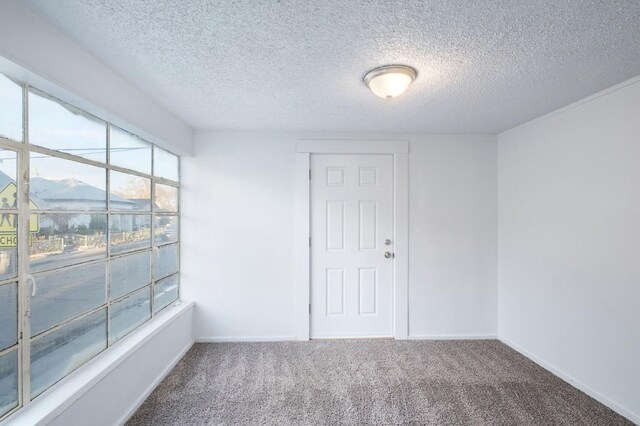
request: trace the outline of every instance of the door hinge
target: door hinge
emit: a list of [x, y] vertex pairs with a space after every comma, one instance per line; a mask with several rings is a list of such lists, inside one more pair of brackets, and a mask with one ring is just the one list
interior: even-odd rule
[[311, 237], [309, 237], [309, 247], [311, 247]]
[[309, 304], [309, 314], [311, 314], [311, 304]]
[[311, 180], [311, 170], [309, 170], [309, 180]]

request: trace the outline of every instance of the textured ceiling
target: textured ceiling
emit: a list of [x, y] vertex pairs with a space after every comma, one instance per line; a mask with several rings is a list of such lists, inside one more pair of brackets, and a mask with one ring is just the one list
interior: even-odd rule
[[[615, 84], [640, 74], [640, 0], [499, 0], [421, 1], [340, 0], [309, 1], [281, 0], [216, 1], [210, 0], [26, 0], [30, 7], [191, 126], [198, 129], [268, 129], [324, 131], [458, 133], [498, 133]], [[360, 81], [369, 68], [396, 63], [414, 66], [420, 75], [405, 95], [390, 102], [375, 97]]]

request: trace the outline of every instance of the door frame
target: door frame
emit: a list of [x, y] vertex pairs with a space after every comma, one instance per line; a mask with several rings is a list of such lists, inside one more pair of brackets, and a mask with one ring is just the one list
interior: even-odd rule
[[393, 335], [395, 339], [404, 340], [408, 338], [409, 319], [408, 304], [408, 261], [409, 257], [408, 234], [409, 211], [408, 206], [408, 160], [409, 142], [405, 140], [315, 140], [299, 140], [296, 147], [295, 162], [295, 244], [295, 304], [294, 308], [296, 340], [309, 340], [310, 332], [310, 293], [311, 287], [310, 264], [311, 260], [310, 253], [310, 158], [311, 154], [387, 154], [393, 156], [393, 219], [394, 233], [393, 284]]

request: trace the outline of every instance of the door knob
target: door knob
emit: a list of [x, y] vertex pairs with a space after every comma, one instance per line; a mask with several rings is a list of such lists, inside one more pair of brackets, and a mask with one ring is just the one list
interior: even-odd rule
[[387, 253], [386, 251], [384, 255], [385, 257], [386, 258], [390, 258], [392, 257], [392, 253], [387, 251]]
[[386, 239], [384, 242], [385, 245], [389, 245], [391, 244], [391, 240], [390, 239]]

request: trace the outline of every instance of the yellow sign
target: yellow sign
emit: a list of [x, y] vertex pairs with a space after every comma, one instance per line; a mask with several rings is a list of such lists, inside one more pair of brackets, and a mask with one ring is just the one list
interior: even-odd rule
[[[17, 235], [16, 231], [18, 218], [17, 214], [5, 211], [0, 214], [0, 247], [17, 247]], [[17, 213], [17, 188], [15, 183], [11, 182], [0, 191], [0, 209], [16, 209]], [[37, 233], [39, 230], [39, 223], [38, 214], [32, 213], [29, 219], [29, 233]], [[37, 209], [37, 205], [30, 199], [29, 204], [30, 209]], [[32, 238], [30, 234], [29, 242], [30, 246]]]
[[[17, 236], [15, 232], [13, 233], [0, 233], [0, 248], [10, 248], [17, 247]], [[29, 246], [31, 246], [33, 239], [33, 235], [29, 233]]]

